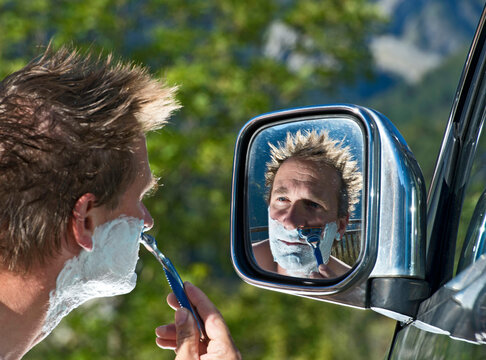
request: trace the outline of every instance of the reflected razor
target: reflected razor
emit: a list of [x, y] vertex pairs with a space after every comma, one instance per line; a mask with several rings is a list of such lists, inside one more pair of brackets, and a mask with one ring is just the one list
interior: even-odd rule
[[298, 233], [301, 238], [305, 239], [308, 244], [313, 248], [315, 259], [316, 257], [317, 266], [323, 264], [323, 260], [321, 251], [319, 245], [320, 245], [322, 228], [299, 228]]
[[163, 267], [168, 283], [175, 295], [180, 306], [189, 310], [192, 314], [196, 322], [199, 331], [200, 341], [205, 341], [207, 338], [201, 318], [190, 302], [185, 291], [183, 282], [171, 261], [158, 249], [155, 238], [145, 233], [142, 233], [140, 241], [149, 252], [153, 254]]

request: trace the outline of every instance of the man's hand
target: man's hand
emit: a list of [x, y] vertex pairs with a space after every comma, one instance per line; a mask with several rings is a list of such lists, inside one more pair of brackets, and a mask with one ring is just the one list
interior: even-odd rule
[[192, 304], [197, 310], [204, 323], [205, 328], [208, 339], [204, 342], [199, 341], [199, 333], [194, 319], [191, 313], [186, 309], [180, 307], [174, 294], [172, 292], [167, 298], [167, 302], [172, 308], [176, 309], [175, 318], [175, 323], [158, 327], [156, 330], [156, 342], [159, 347], [167, 349], [174, 349], [177, 355], [175, 360], [210, 359], [240, 360], [241, 356], [234, 344], [229, 331], [222, 316], [214, 305], [200, 289], [186, 281], [185, 286], [186, 292]]
[[334, 278], [338, 276], [335, 271], [328, 266], [324, 265], [325, 264], [320, 264], [318, 268], [319, 272], [313, 272], [310, 274], [310, 278], [320, 279], [324, 278], [326, 279], [330, 278]]

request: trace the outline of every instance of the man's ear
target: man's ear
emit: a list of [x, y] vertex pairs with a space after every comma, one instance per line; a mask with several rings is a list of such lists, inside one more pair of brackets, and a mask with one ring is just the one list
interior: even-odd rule
[[346, 230], [346, 228], [349, 222], [349, 214], [343, 217], [339, 218], [338, 217], [337, 223], [338, 227], [337, 232], [341, 235], [341, 239], [342, 238]]
[[93, 211], [96, 199], [94, 195], [90, 193], [86, 193], [78, 199], [74, 207], [72, 215], [71, 228], [74, 239], [77, 245], [86, 250], [91, 251], [93, 247], [92, 236], [94, 231], [95, 225], [93, 217]]

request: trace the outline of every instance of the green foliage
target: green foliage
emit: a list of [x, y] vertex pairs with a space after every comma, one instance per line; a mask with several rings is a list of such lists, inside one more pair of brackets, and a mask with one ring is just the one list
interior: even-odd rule
[[[54, 47], [71, 43], [79, 48], [114, 54], [148, 66], [155, 75], [179, 87], [178, 99], [184, 107], [164, 130], [149, 135], [148, 144], [151, 167], [164, 186], [146, 203], [156, 222], [154, 232], [162, 249], [177, 265], [183, 278], [193, 282], [205, 290], [224, 315], [245, 359], [306, 359], [323, 358], [362, 359], [382, 357], [390, 341], [394, 323], [375, 314], [260, 290], [242, 283], [233, 272], [229, 255], [229, 219], [232, 158], [237, 132], [252, 116], [285, 107], [308, 105], [307, 95], [315, 92], [329, 93], [370, 70], [370, 56], [366, 42], [380, 20], [373, 5], [364, 0], [236, 1], [228, 0], [0, 0], [0, 78], [24, 65], [51, 41]], [[160, 324], [171, 322], [174, 316], [164, 299], [169, 290], [161, 268], [149, 254], [142, 252], [138, 267], [139, 279], [137, 288], [129, 295], [90, 302], [69, 315], [52, 335], [26, 355], [28, 359], [167, 359], [175, 357], [171, 351], [162, 351], [155, 346], [153, 329]], [[286, 32], [280, 48], [268, 49], [275, 25]]]

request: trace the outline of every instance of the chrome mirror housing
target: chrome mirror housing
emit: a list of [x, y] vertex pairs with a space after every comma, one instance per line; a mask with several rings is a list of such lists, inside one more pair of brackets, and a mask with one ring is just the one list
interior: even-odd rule
[[[420, 302], [430, 294], [425, 277], [425, 187], [421, 172], [410, 150], [397, 130], [389, 120], [374, 110], [358, 106], [337, 104], [284, 110], [258, 116], [247, 123], [240, 132], [236, 143], [233, 172], [231, 219], [231, 255], [235, 270], [244, 281], [261, 288], [362, 308], [369, 308], [401, 321], [409, 321], [415, 317]], [[336, 196], [331, 190], [333, 183], [326, 164], [316, 167], [302, 155], [291, 165], [290, 157], [275, 161], [285, 151], [284, 146], [297, 146], [298, 138], [308, 138], [313, 131], [315, 136], [328, 137], [338, 149], [345, 148], [362, 183], [354, 209], [341, 211], [342, 199], [349, 198], [348, 189], [343, 196], [343, 184]], [[306, 267], [296, 269], [284, 262], [283, 257], [291, 258], [293, 262]], [[284, 254], [275, 252], [279, 241], [286, 243]], [[311, 187], [288, 185], [309, 183], [304, 174], [311, 174]], [[275, 190], [278, 179], [289, 182], [279, 187], [286, 190]], [[330, 217], [315, 215], [318, 207], [322, 213], [331, 212]], [[342, 170], [336, 170], [343, 183]], [[289, 234], [294, 240], [281, 240]], [[317, 245], [310, 239], [318, 239]]]

